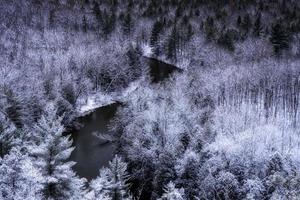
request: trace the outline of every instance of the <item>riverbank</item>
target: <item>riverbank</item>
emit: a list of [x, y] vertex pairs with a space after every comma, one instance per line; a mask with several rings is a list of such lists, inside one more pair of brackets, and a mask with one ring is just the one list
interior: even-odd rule
[[[94, 178], [98, 175], [100, 168], [107, 166], [110, 160], [114, 157], [117, 146], [114, 137], [117, 133], [112, 132], [109, 127], [112, 119], [114, 118], [119, 106], [121, 105], [120, 102], [124, 102], [142, 85], [144, 81], [149, 81], [145, 75], [135, 81], [131, 82], [127, 88], [123, 91], [104, 94], [105, 93], [97, 93], [91, 94], [85, 98], [79, 99], [76, 110], [78, 114], [77, 118], [81, 126], [71, 132], [73, 143], [75, 150], [73, 151], [70, 159], [76, 162], [74, 169], [80, 177], [84, 177], [90, 180]], [[170, 77], [173, 72], [181, 72], [182, 70], [176, 67], [152, 58], [146, 58], [147, 65], [149, 66], [149, 74], [151, 78], [151, 84], [155, 84], [161, 82]]]
[[103, 93], [100, 92], [96, 93], [92, 93], [86, 97], [84, 97], [78, 100], [78, 102], [76, 110], [78, 114], [78, 117], [86, 116], [98, 108], [102, 107], [118, 102], [122, 102], [129, 95], [135, 90], [138, 88], [141, 82], [144, 78], [143, 77], [139, 79], [129, 84], [129, 85], [125, 90], [121, 92]]

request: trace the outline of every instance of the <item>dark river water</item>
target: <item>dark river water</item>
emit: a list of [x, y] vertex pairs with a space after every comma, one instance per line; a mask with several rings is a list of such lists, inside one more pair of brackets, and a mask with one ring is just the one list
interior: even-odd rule
[[175, 66], [165, 63], [154, 58], [146, 58], [147, 61], [148, 59], [148, 64], [150, 68], [150, 74], [153, 83], [158, 83], [169, 77], [170, 75], [171, 74], [176, 71], [179, 72], [183, 71]]
[[93, 112], [79, 119], [82, 127], [72, 132], [73, 143], [75, 146], [75, 148], [71, 155], [71, 160], [76, 162], [74, 169], [80, 177], [84, 177], [89, 180], [97, 176], [101, 167], [108, 165], [109, 161], [113, 158], [114, 154], [115, 146], [113, 142], [106, 141], [98, 137], [99, 134], [106, 135], [111, 134], [108, 127], [110, 121], [114, 116], [116, 112], [119, 105], [118, 103], [114, 103], [107, 106], [101, 107], [97, 109]]
[[[115, 143], [98, 136], [108, 136], [113, 135], [109, 130], [108, 126], [111, 120], [114, 116], [118, 107], [122, 104], [114, 103], [97, 109], [91, 113], [83, 117], [79, 118], [80, 124], [82, 125], [79, 129], [72, 131], [71, 136], [72, 134], [73, 144], [75, 148], [71, 155], [71, 160], [77, 162], [73, 168], [77, 173], [81, 177], [87, 178], [89, 180], [95, 178], [99, 173], [100, 168], [108, 165], [109, 161], [114, 157], [116, 147]], [[176, 67], [154, 59], [147, 58], [150, 69], [150, 74], [152, 78], [152, 83], [157, 83], [163, 80], [169, 76], [172, 72], [177, 71], [181, 71]]]

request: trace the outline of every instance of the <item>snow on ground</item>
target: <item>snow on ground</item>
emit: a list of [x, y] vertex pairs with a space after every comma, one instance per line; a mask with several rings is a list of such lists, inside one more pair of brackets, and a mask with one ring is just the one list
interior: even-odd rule
[[[114, 103], [118, 101], [122, 102], [127, 97], [139, 86], [142, 79], [130, 83], [130, 84], [126, 89], [121, 92], [115, 92], [107, 94], [99, 92], [97, 93], [91, 94], [86, 97], [81, 98], [78, 102], [77, 110], [79, 114], [79, 116], [83, 116], [88, 114], [94, 110], [100, 107], [101, 107]], [[175, 63], [171, 62], [167, 59], [165, 57], [161, 56], [161, 57], [156, 58], [168, 64], [173, 65], [181, 69], [186, 69], [189, 64], [188, 60], [186, 59], [182, 59], [179, 61]], [[153, 58], [152, 53], [152, 49], [149, 44], [145, 43], [142, 46], [142, 50], [143, 56], [150, 58]]]
[[81, 116], [85, 115], [89, 113], [97, 108], [114, 103], [114, 101], [112, 98], [112, 96], [100, 93], [95, 93], [97, 94], [92, 94], [87, 97], [87, 98], [79, 100], [79, 104], [78, 109], [79, 115]]
[[88, 114], [98, 108], [114, 103], [118, 101], [122, 102], [123, 101], [133, 92], [138, 88], [142, 79], [140, 79], [129, 84], [129, 85], [124, 91], [120, 92], [113, 92], [108, 94], [104, 94], [100, 92], [94, 94], [90, 94], [88, 97], [82, 98], [78, 101], [77, 111], [79, 114], [79, 116], [83, 116]]

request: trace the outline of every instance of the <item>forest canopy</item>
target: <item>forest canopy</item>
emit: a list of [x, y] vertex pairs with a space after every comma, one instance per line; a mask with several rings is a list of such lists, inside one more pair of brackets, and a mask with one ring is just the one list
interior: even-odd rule
[[[0, 5], [0, 199], [7, 200], [129, 200], [133, 199], [148, 200], [208, 200], [300, 199], [300, 137], [299, 133], [300, 61], [300, 3], [294, 0], [189, 0], [1, 0]], [[80, 151], [75, 142], [74, 131], [85, 126], [80, 119], [100, 108], [114, 103], [118, 104], [116, 113], [106, 126], [110, 135], [101, 138], [109, 138], [115, 146], [114, 157], [99, 169], [98, 175], [91, 180], [81, 176], [71, 155], [75, 149]], [[84, 166], [88, 169], [95, 166]]]

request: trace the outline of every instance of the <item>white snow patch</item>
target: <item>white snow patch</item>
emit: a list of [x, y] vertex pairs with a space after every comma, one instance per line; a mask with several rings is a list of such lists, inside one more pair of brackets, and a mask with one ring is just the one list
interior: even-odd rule
[[115, 92], [107, 94], [100, 93], [90, 94], [88, 97], [80, 99], [77, 107], [78, 109], [77, 110], [79, 114], [79, 116], [83, 116], [88, 114], [98, 108], [114, 103], [118, 101], [122, 102], [123, 101], [133, 92], [139, 87], [140, 83], [143, 79], [140, 79], [129, 84], [129, 85], [124, 91], [120, 92]]
[[145, 43], [141, 45], [142, 51], [143, 56], [150, 57], [152, 56], [152, 49], [149, 44]]
[[112, 96], [99, 93], [95, 94], [93, 94], [87, 97], [85, 100], [81, 100], [81, 105], [79, 106], [79, 110], [78, 110], [81, 116], [85, 115], [89, 113], [97, 108], [114, 103], [114, 101], [112, 98]]

